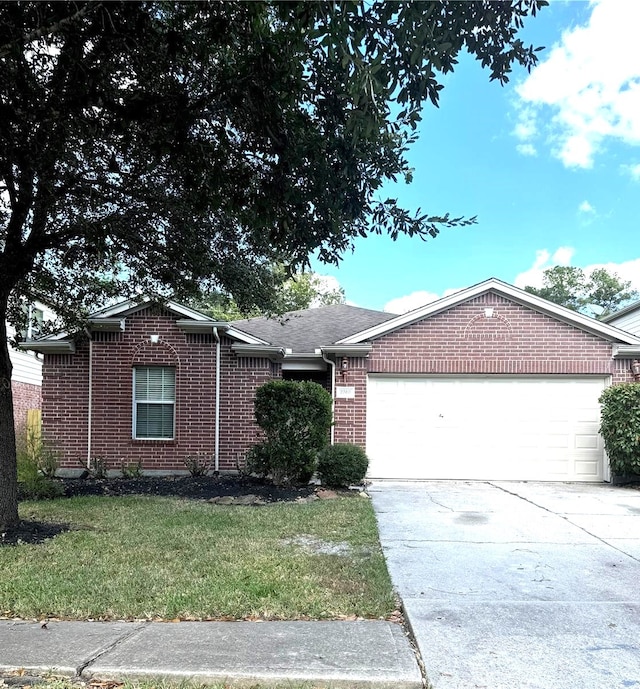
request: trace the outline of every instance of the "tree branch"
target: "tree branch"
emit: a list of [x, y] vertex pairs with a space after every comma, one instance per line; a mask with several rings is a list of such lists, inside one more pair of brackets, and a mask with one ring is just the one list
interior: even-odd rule
[[[20, 37], [20, 45], [28, 44], [41, 37], [57, 33], [64, 27], [85, 16], [102, 6], [102, 2], [88, 2], [79, 10], [74, 14], [46, 27], [41, 27]], [[12, 48], [19, 42], [15, 40], [0, 46], [0, 58], [4, 57], [10, 53]]]

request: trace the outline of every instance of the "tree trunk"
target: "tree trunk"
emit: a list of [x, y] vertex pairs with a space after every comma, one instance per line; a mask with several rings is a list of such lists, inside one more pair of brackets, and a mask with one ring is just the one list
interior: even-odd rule
[[9, 356], [9, 347], [7, 339], [6, 316], [7, 301], [0, 296], [0, 532], [6, 531], [17, 525], [18, 520], [16, 443], [13, 412], [13, 403], [11, 382], [12, 366]]

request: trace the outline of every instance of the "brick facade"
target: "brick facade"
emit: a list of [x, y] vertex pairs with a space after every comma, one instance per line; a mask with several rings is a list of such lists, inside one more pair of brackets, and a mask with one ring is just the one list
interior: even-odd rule
[[[612, 346], [610, 342], [495, 294], [488, 292], [443, 312], [376, 339], [368, 360], [350, 359], [344, 384], [356, 386], [356, 397], [349, 400], [336, 400], [335, 411], [336, 427], [335, 442], [354, 442], [366, 446], [366, 373], [441, 375], [479, 374], [498, 375], [610, 375], [613, 383], [632, 382], [628, 361], [612, 359]], [[493, 309], [490, 318], [485, 313], [485, 309]]]
[[12, 389], [14, 416], [14, 425], [17, 438], [21, 438], [25, 431], [27, 420], [27, 411], [33, 409], [41, 409], [41, 386], [16, 381], [12, 381], [11, 385]]
[[[140, 460], [146, 470], [185, 471], [184, 458], [198, 453], [213, 457], [215, 447], [216, 341], [212, 334], [187, 334], [175, 323], [179, 317], [166, 310], [148, 306], [127, 317], [125, 332], [94, 332], [92, 341], [77, 342], [75, 354], [46, 354], [43, 370], [43, 431], [63, 454], [62, 467], [80, 469], [90, 457], [103, 457], [111, 470]], [[346, 370], [337, 366], [335, 385], [355, 388], [354, 398], [334, 400], [335, 441], [366, 445], [367, 374], [474, 375], [581, 375], [610, 376], [613, 384], [632, 380], [628, 361], [612, 359], [612, 343], [492, 292], [488, 292], [373, 340], [369, 357], [348, 358]], [[254, 421], [253, 404], [256, 388], [271, 379], [282, 377], [281, 365], [266, 358], [239, 357], [232, 349], [232, 339], [222, 335], [220, 349], [220, 400], [219, 469], [235, 471], [244, 461], [247, 449], [259, 439], [259, 430]], [[171, 440], [140, 440], [132, 438], [134, 366], [167, 365], [176, 369], [175, 439]], [[151, 335], [158, 335], [158, 343], [151, 342]]]
[[[140, 461], [146, 470], [169, 471], [185, 471], [185, 457], [192, 455], [213, 457], [215, 445], [215, 417], [216, 341], [212, 334], [187, 334], [178, 328], [171, 313], [163, 309], [146, 308], [127, 318], [125, 333], [94, 332], [92, 342], [77, 342], [75, 354], [46, 355], [44, 364], [43, 429], [49, 440], [62, 451], [62, 468], [78, 469], [85, 465], [88, 457], [103, 457], [110, 469], [118, 469], [123, 465]], [[253, 397], [258, 386], [279, 373], [268, 360], [238, 359], [231, 350], [231, 340], [222, 337], [221, 346], [220, 434], [220, 470], [234, 470], [259, 431], [253, 421]], [[133, 400], [133, 370], [134, 366], [172, 366], [176, 370], [175, 436], [173, 440], [141, 440], [132, 438]], [[159, 335], [158, 343], [151, 343], [150, 335]]]

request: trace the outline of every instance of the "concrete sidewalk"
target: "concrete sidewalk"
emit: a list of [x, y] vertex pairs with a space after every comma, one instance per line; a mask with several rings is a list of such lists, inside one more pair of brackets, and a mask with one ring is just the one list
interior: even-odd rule
[[422, 678], [415, 655], [401, 626], [386, 621], [364, 620], [360, 621], [266, 622], [103, 623], [99, 622], [50, 622], [45, 629], [38, 622], [0, 621], [0, 672], [21, 668], [34, 672], [53, 671], [58, 674], [103, 679], [150, 678], [174, 681], [192, 680], [201, 683], [225, 682], [239, 686], [272, 686], [278, 683], [310, 683], [314, 686], [397, 688], [422, 688]]

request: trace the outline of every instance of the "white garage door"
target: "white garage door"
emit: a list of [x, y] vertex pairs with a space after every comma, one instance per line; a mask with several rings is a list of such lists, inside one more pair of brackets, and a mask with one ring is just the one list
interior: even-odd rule
[[600, 417], [598, 398], [607, 383], [605, 378], [585, 378], [445, 377], [441, 378], [372, 376], [368, 379], [367, 402], [367, 450], [370, 460], [369, 476], [373, 478], [518, 480], [560, 480], [601, 481], [604, 477], [604, 444], [598, 432]]

